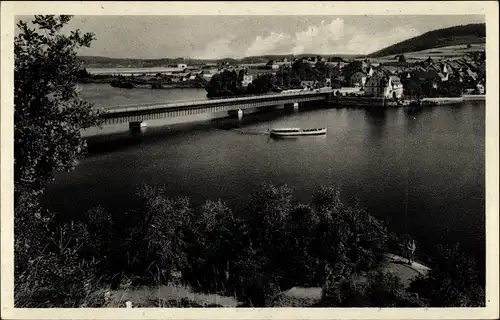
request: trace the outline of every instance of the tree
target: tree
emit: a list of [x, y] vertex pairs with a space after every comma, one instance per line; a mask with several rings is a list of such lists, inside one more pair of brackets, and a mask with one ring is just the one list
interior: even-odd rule
[[446, 246], [438, 245], [438, 251], [433, 262], [433, 267], [429, 272], [426, 277], [420, 277], [412, 283], [410, 289], [421, 296], [430, 300], [430, 307], [480, 307], [485, 305], [484, 276], [484, 272], [479, 272], [475, 262], [473, 259], [461, 252], [459, 245], [452, 246]]
[[212, 292], [218, 288], [227, 287], [229, 280], [232, 280], [232, 268], [237, 255], [242, 247], [241, 238], [243, 233], [241, 220], [237, 218], [222, 200], [212, 201], [208, 200], [195, 214], [191, 223], [193, 230], [187, 250], [188, 265], [184, 273], [193, 286], [200, 286]]
[[20, 21], [17, 26], [20, 30], [14, 41], [15, 67], [14, 72], [14, 103], [15, 107], [14, 124], [14, 166], [15, 204], [20, 197], [21, 193], [28, 192], [34, 195], [39, 195], [48, 181], [52, 180], [57, 171], [71, 170], [75, 166], [75, 161], [83, 155], [86, 147], [79, 130], [99, 125], [99, 113], [92, 109], [92, 104], [79, 98], [76, 88], [79, 74], [82, 67], [76, 56], [79, 47], [89, 47], [94, 35], [89, 33], [83, 34], [78, 30], [71, 32], [69, 36], [63, 35], [60, 30], [70, 21], [71, 16], [41, 16], [37, 15], [33, 21], [34, 28], [30, 28], [26, 22]]
[[[243, 91], [239, 77], [235, 70], [230, 71], [225, 69], [223, 72], [214, 75], [205, 87], [208, 97], [229, 96], [237, 94], [244, 92]], [[243, 73], [240, 74], [242, 80]]]
[[353, 205], [346, 205], [341, 201], [339, 188], [330, 186], [324, 186], [315, 193], [312, 200], [312, 207], [316, 210], [320, 220], [314, 233], [311, 248], [311, 256], [319, 260], [325, 269], [322, 276], [318, 271], [318, 282], [324, 281], [331, 273], [338, 279], [349, 276], [356, 272], [369, 270], [377, 266], [382, 262], [387, 249], [387, 230], [382, 224], [357, 204]]
[[358, 60], [355, 60], [345, 66], [342, 71], [343, 71], [343, 74], [345, 81], [349, 81], [349, 80], [353, 74], [359, 71], [362, 71], [362, 62]]
[[165, 196], [161, 188], [144, 185], [138, 191], [139, 204], [131, 214], [131, 220], [129, 224], [131, 237], [127, 240], [126, 253], [133, 262], [130, 269], [135, 275], [145, 276], [152, 274], [161, 281], [168, 280], [172, 271], [181, 271], [186, 265], [186, 254], [187, 241], [191, 228], [191, 219], [193, 215], [188, 198], [183, 197], [172, 199]]
[[249, 93], [256, 94], [265, 93], [269, 92], [274, 87], [277, 82], [277, 80], [275, 76], [270, 73], [265, 73], [260, 75], [255, 79], [254, 79], [247, 89], [248, 94]]
[[406, 59], [404, 55], [402, 54], [398, 56], [398, 62], [402, 63], [406, 62]]
[[[43, 193], [46, 183], [54, 179], [55, 172], [73, 169], [76, 161], [84, 155], [86, 145], [80, 134], [80, 130], [99, 125], [99, 112], [92, 109], [92, 104], [80, 99], [76, 88], [82, 66], [75, 55], [80, 47], [88, 47], [94, 38], [93, 34], [88, 33], [82, 34], [79, 30], [71, 31], [69, 35], [65, 35], [60, 31], [70, 20], [72, 16], [43, 16], [37, 15], [32, 22], [32, 28], [24, 20], [18, 23], [19, 34], [14, 39], [14, 187], [15, 280], [16, 306], [28, 300], [28, 306], [37, 306], [36, 296], [40, 294], [40, 290], [52, 289], [56, 291], [61, 289], [53, 279], [50, 268], [37, 266], [43, 265], [58, 269], [58, 264], [50, 265], [52, 260], [68, 267], [57, 271], [57, 279], [70, 278], [77, 281], [78, 277], [72, 277], [73, 271], [79, 268], [79, 259], [70, 256], [78, 249], [70, 247], [60, 250], [49, 245], [54, 240], [51, 234], [62, 227], [54, 220], [54, 216], [39, 206], [39, 196]], [[36, 281], [43, 282], [49, 285], [53, 283], [55, 287], [36, 286]], [[72, 283], [81, 288], [82, 283]], [[55, 301], [60, 305], [66, 303]]]

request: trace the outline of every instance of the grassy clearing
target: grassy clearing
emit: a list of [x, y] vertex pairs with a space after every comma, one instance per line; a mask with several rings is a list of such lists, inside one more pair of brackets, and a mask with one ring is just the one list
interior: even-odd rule
[[[429, 57], [440, 60], [441, 59], [457, 59], [462, 58], [473, 52], [481, 51], [485, 51], [485, 46], [484, 42], [479, 44], [471, 44], [470, 48], [466, 45], [457, 45], [438, 48], [426, 49], [426, 50], [411, 52], [404, 53], [406, 59], [410, 62], [411, 60], [418, 61], [427, 59]], [[396, 62], [395, 55], [390, 55], [378, 58], [373, 58], [372, 60], [382, 63], [385, 62]]]

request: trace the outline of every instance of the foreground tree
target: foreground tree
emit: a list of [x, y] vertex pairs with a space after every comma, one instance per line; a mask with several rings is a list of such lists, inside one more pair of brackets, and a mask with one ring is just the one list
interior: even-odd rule
[[98, 125], [98, 112], [92, 109], [92, 104], [79, 98], [76, 88], [82, 64], [77, 59], [77, 50], [81, 47], [88, 47], [94, 38], [91, 33], [82, 34], [79, 30], [73, 31], [67, 36], [62, 34], [61, 30], [70, 20], [72, 16], [36, 16], [32, 23], [36, 27], [31, 29], [25, 21], [18, 22], [19, 33], [14, 42], [15, 65], [14, 84], [14, 101], [15, 109], [14, 124], [15, 128], [14, 139], [14, 176], [16, 201], [22, 193], [28, 192], [36, 196], [42, 192], [45, 184], [53, 178], [56, 172], [72, 169], [77, 159], [82, 156], [85, 150], [85, 142], [81, 139], [80, 130]]
[[[39, 207], [38, 202], [47, 182], [52, 180], [56, 172], [72, 169], [79, 158], [84, 154], [86, 145], [79, 131], [99, 124], [99, 113], [93, 109], [91, 104], [79, 98], [76, 87], [81, 66], [77, 59], [77, 50], [81, 47], [88, 47], [95, 36], [89, 33], [83, 34], [78, 30], [63, 35], [62, 29], [70, 20], [72, 16], [42, 16], [36, 15], [30, 26], [25, 20], [18, 23], [19, 33], [14, 40], [14, 188], [15, 222], [15, 259], [16, 289], [23, 287], [31, 287], [30, 280], [37, 279], [41, 282], [44, 276], [51, 277], [48, 273], [50, 268], [37, 268], [45, 258], [54, 261], [65, 261], [71, 249], [59, 250], [50, 244], [56, 239], [53, 217]], [[23, 300], [17, 293], [16, 303]], [[46, 285], [53, 283], [47, 277]], [[23, 290], [23, 294], [36, 294]], [[42, 272], [34, 276], [31, 272]], [[60, 278], [65, 278], [65, 274], [59, 274]], [[70, 275], [68, 279], [78, 280]], [[31, 301], [29, 297], [23, 301]], [[76, 305], [79, 299], [74, 299]]]

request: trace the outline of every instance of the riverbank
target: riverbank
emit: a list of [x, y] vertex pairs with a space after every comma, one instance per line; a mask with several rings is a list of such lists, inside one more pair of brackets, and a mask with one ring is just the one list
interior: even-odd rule
[[[133, 288], [129, 287], [124, 287], [117, 290], [111, 290], [107, 295], [109, 296], [106, 307], [113, 308], [121, 308], [126, 307], [127, 302], [130, 302], [132, 307], [151, 308], [160, 307], [177, 307], [181, 306], [192, 307], [214, 307], [229, 308], [244, 307], [243, 302], [239, 301], [237, 297], [217, 294], [195, 292], [190, 286], [173, 283], [167, 285], [163, 285], [156, 287], [149, 287], [145, 286]], [[425, 276], [430, 270], [430, 268], [418, 262], [413, 262], [410, 266], [404, 257], [389, 253], [381, 266], [381, 270], [385, 273], [395, 275], [405, 288], [409, 288], [411, 282], [420, 276]], [[319, 303], [322, 298], [323, 290], [321, 287], [304, 287], [296, 286], [280, 292], [276, 298], [276, 306], [283, 307], [312, 307]], [[354, 276], [360, 282], [366, 282], [368, 279], [364, 276]]]
[[[369, 108], [374, 107], [401, 107], [408, 106], [415, 101], [406, 99], [398, 101], [381, 97], [373, 97], [358, 95], [356, 96], [342, 95], [332, 97], [329, 101], [330, 104], [341, 107], [348, 106], [356, 106]], [[485, 101], [485, 95], [464, 95], [460, 97], [429, 97], [421, 99], [421, 104], [430, 106], [435, 105], [449, 105], [460, 104], [466, 101]]]
[[485, 95], [463, 95], [460, 97], [444, 97], [424, 98], [423, 97], [422, 102], [426, 101], [438, 105], [444, 105], [459, 104], [464, 102], [465, 101], [485, 101], [486, 97]]

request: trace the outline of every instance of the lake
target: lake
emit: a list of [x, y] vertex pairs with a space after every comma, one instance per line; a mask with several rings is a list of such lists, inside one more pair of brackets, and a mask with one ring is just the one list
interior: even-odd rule
[[[467, 251], [479, 259], [484, 259], [485, 219], [485, 102], [466, 101], [462, 105], [427, 108], [409, 115], [403, 108], [392, 108], [376, 112], [353, 108], [335, 109], [301, 107], [299, 113], [280, 111], [255, 115], [244, 115], [242, 122], [235, 119], [209, 121], [197, 124], [149, 128], [139, 141], [132, 142], [127, 132], [106, 145], [99, 142], [93, 147], [94, 151], [71, 172], [59, 174], [55, 182], [49, 186], [45, 200], [54, 211], [76, 214], [98, 204], [104, 205], [108, 210], [125, 211], [136, 188], [145, 183], [164, 187], [166, 193], [171, 196], [189, 196], [196, 205], [207, 199], [224, 199], [235, 211], [242, 206], [253, 189], [264, 180], [278, 185], [285, 184], [294, 189], [296, 199], [305, 202], [321, 184], [335, 184], [341, 186], [345, 198], [357, 197], [372, 214], [386, 221], [391, 230], [400, 233], [409, 233], [417, 239], [419, 248], [433, 248], [438, 243], [461, 243]], [[265, 133], [272, 127], [328, 127], [326, 136], [272, 139]]]
[[123, 105], [146, 103], [163, 103], [187, 100], [208, 100], [206, 96], [207, 92], [204, 88], [169, 89], [158, 89], [140, 88], [128, 89], [112, 87], [110, 84], [102, 83], [96, 83], [94, 84], [82, 84], [82, 90], [80, 93], [81, 98], [94, 103], [96, 107], [106, 108]]

